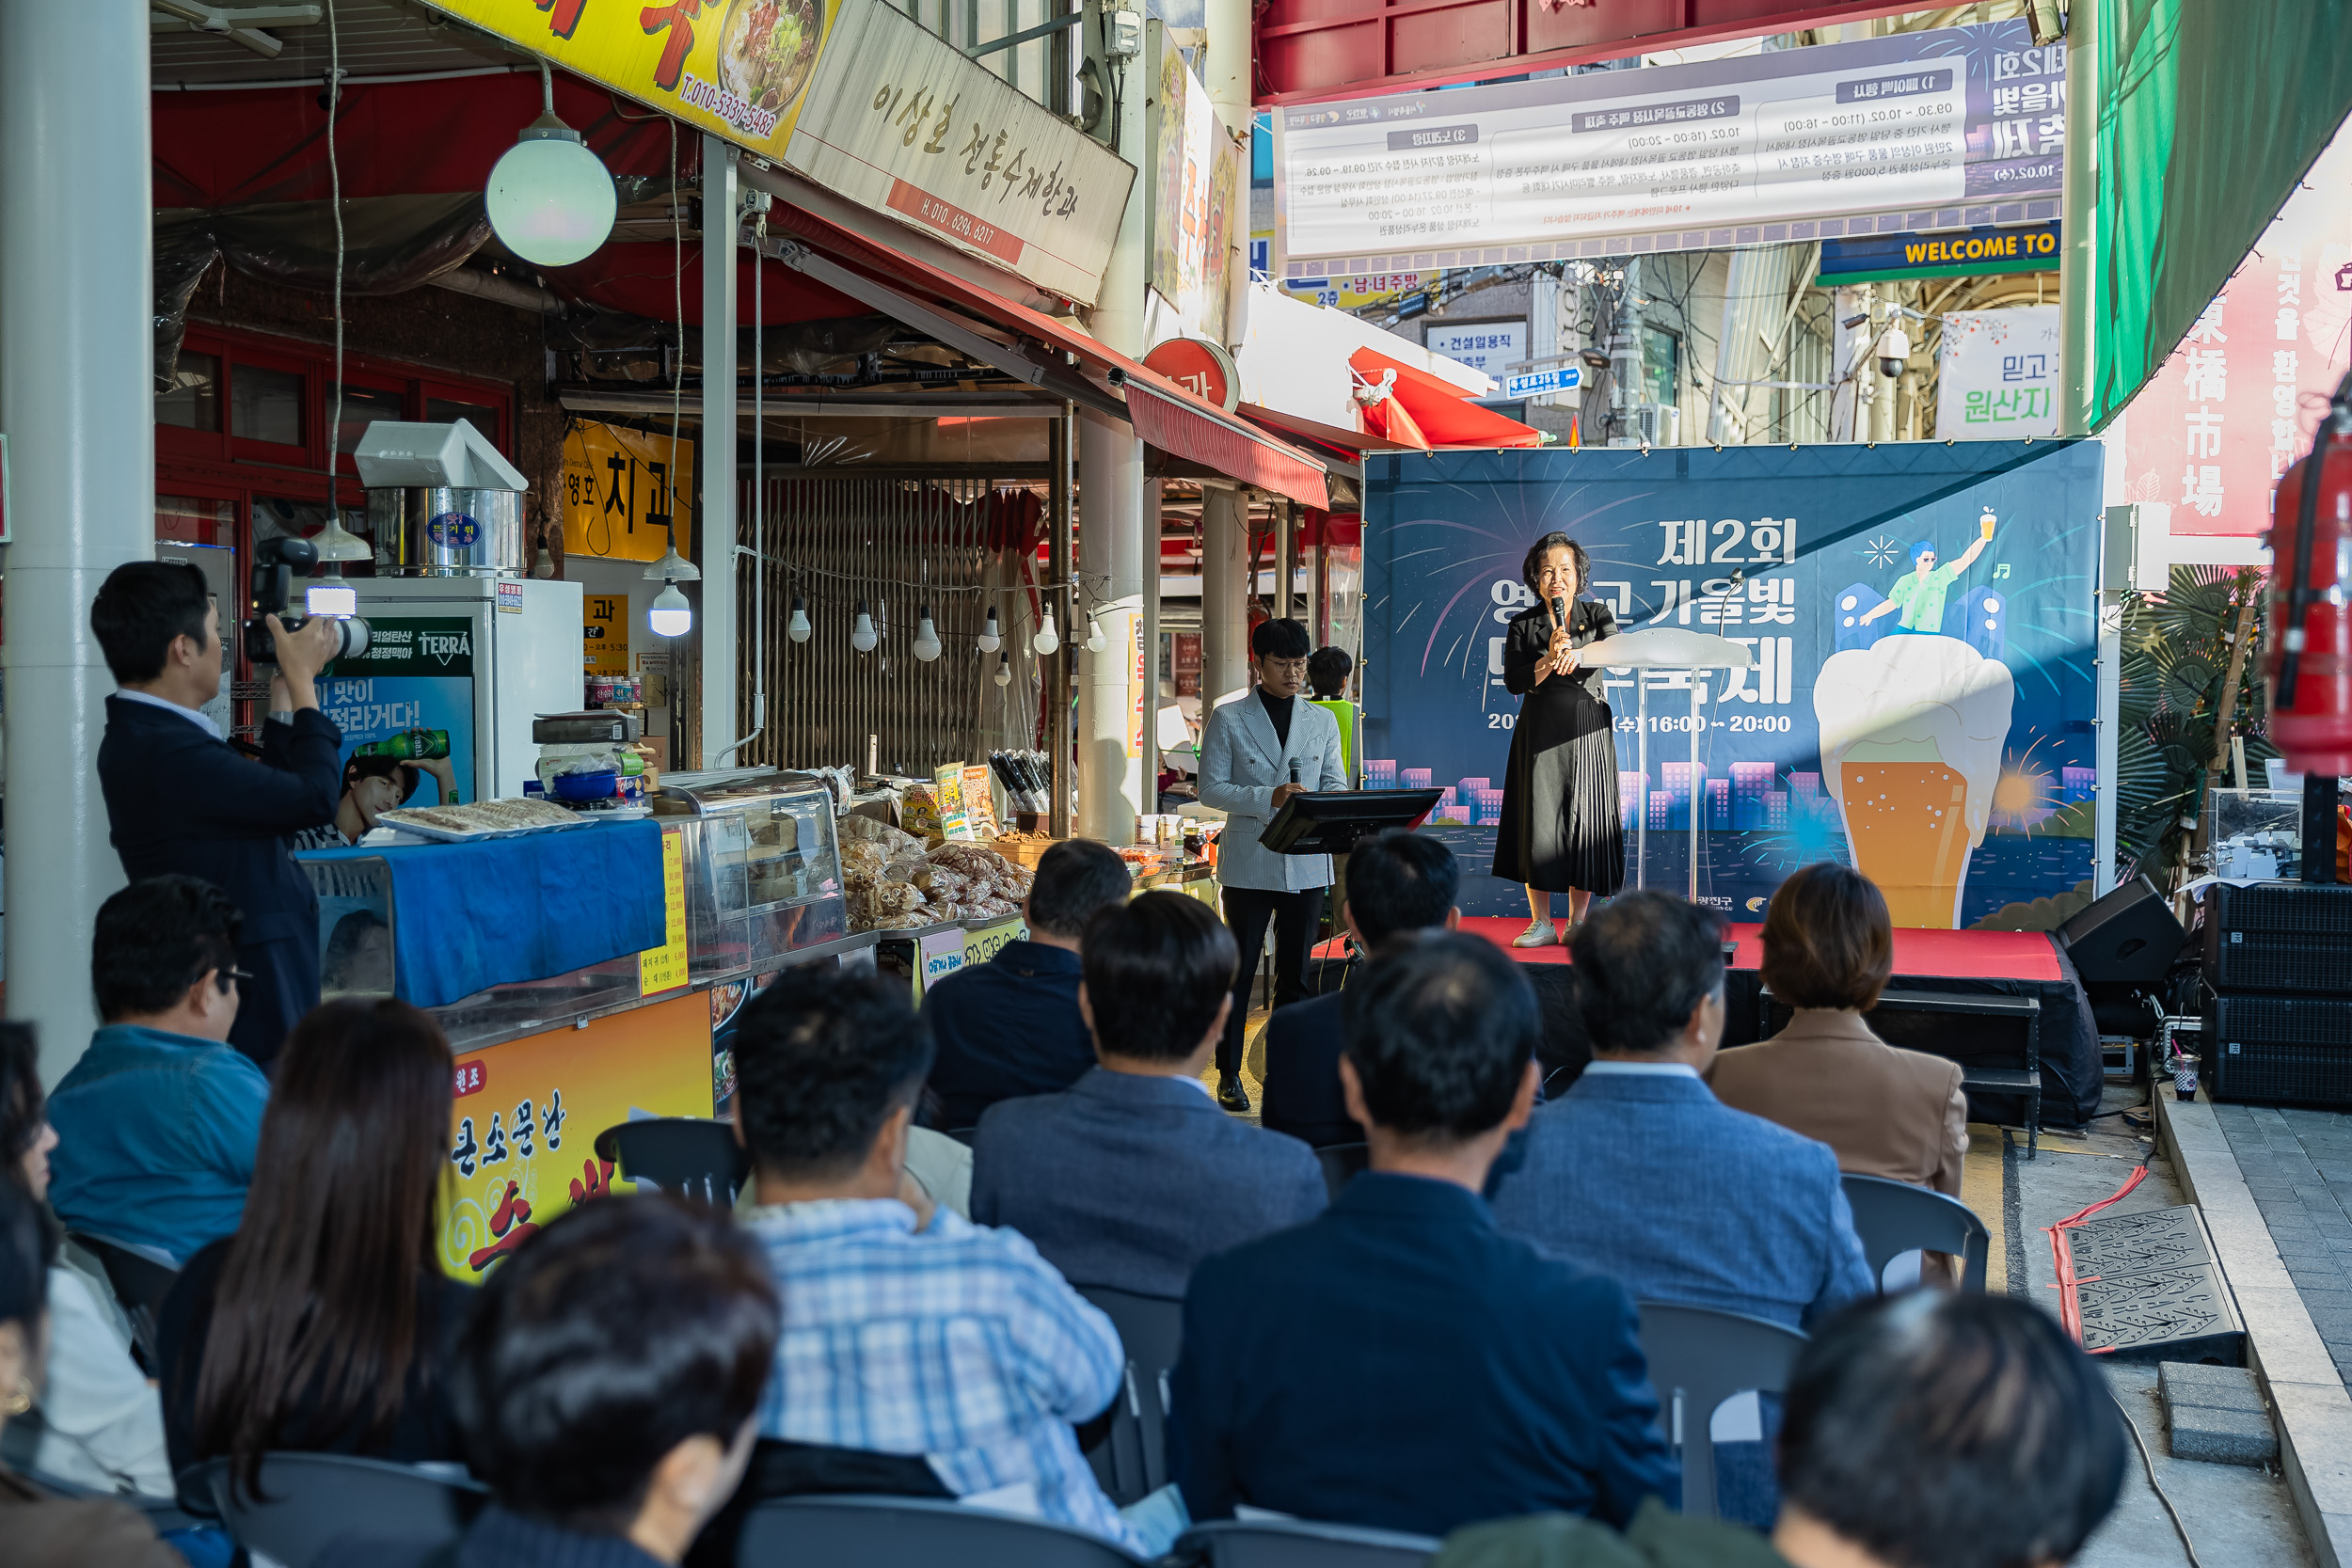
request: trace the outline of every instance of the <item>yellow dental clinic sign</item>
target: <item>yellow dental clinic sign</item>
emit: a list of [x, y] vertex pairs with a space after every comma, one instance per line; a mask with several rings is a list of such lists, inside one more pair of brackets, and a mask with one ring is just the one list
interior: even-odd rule
[[779, 162], [799, 114], [830, 22], [828, 0], [427, 0], [434, 7], [685, 121]]
[[673, 527], [679, 553], [691, 551], [691, 502], [678, 504], [694, 494], [694, 442], [589, 421], [575, 422], [564, 437], [562, 499], [565, 555], [621, 561], [658, 562], [667, 549]]

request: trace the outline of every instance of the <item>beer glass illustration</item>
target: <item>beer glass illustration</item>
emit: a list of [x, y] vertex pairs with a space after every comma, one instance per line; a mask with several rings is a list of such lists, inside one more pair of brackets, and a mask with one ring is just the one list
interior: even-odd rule
[[2015, 689], [2008, 668], [1955, 638], [1899, 634], [1832, 656], [1814, 688], [1824, 784], [1839, 809], [1857, 866], [1883, 890], [1895, 926], [1958, 927], [1969, 858], [1987, 828]]

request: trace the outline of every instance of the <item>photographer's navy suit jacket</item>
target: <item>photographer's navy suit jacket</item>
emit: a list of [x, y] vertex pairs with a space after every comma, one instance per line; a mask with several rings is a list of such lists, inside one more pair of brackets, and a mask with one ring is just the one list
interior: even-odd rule
[[292, 834], [333, 819], [341, 787], [341, 729], [314, 708], [295, 711], [290, 722], [266, 722], [260, 760], [249, 758], [190, 720], [147, 703], [114, 695], [106, 699], [107, 726], [96, 764], [110, 820], [110, 840], [132, 881], [165, 874], [187, 874], [226, 892], [244, 916], [237, 964], [255, 977], [245, 984], [230, 1041], [266, 1069], [286, 1032], [320, 1000], [318, 905], [310, 882], [291, 860]]

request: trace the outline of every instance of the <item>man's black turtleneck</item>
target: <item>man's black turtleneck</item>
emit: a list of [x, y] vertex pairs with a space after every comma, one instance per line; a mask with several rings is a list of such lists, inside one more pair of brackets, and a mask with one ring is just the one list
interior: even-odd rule
[[1257, 688], [1257, 694], [1277, 732], [1279, 742], [1286, 749], [1296, 701], [1295, 696], [1276, 697], [1262, 685]]

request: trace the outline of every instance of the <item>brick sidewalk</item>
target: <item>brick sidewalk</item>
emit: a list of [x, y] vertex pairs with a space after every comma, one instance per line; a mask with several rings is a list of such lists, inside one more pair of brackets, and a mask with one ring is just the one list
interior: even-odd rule
[[2218, 1104], [2212, 1107], [2282, 1260], [2340, 1376], [2352, 1385], [2352, 1115], [2309, 1110]]

